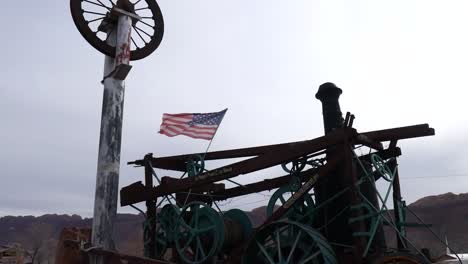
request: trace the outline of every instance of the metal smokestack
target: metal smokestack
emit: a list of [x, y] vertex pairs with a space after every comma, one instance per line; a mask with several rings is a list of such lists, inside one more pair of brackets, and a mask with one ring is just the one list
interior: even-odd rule
[[325, 134], [326, 134], [335, 129], [343, 126], [343, 122], [344, 122], [338, 99], [341, 94], [342, 94], [342, 90], [332, 83], [328, 82], [321, 85], [320, 86], [318, 91], [315, 96], [318, 99], [322, 102], [322, 108], [324, 124]]

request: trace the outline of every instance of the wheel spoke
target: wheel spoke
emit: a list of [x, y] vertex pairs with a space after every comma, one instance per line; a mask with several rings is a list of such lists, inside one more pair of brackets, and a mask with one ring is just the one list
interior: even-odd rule
[[202, 244], [200, 239], [197, 235], [197, 252], [200, 251], [202, 255], [202, 259], [203, 259], [207, 256], [206, 255], [202, 246]]
[[104, 4], [99, 0], [95, 0], [98, 2], [103, 6], [104, 6], [109, 9], [111, 8], [107, 7], [108, 6]]
[[146, 44], [147, 44], [147, 43], [143, 37], [141, 35], [136, 29], [134, 26], [132, 27], [136, 30], [135, 31], [143, 42]]
[[152, 36], [148, 33], [140, 28], [136, 26], [135, 27], [135, 28], [145, 34], [149, 37], [151, 38]]
[[96, 15], [106, 16], [106, 14], [100, 13], [89, 11], [83, 10], [83, 13], [95, 14]]
[[109, 10], [111, 9], [107, 6], [103, 4], [98, 0], [97, 1], [99, 2], [97, 3], [87, 0], [82, 0], [85, 2], [98, 6], [105, 8], [108, 10]]
[[149, 27], [154, 29], [156, 27], [154, 26], [153, 26], [141, 20], [138, 22], [140, 22], [145, 25]]
[[283, 259], [282, 257], [281, 246], [280, 240], [279, 231], [274, 232], [276, 233], [277, 248], [279, 249], [277, 249], [278, 253], [278, 258], [281, 263]]
[[131, 40], [134, 45], [135, 45], [136, 49], [139, 49], [139, 46], [138, 46], [132, 36], [131, 39]]
[[89, 3], [93, 5], [103, 7], [108, 10], [109, 10], [111, 9], [107, 6], [102, 4], [103, 3], [98, 3], [92, 2], [88, 0], [83, 0], [83, 2]]
[[264, 254], [267, 259], [271, 264], [275, 264], [275, 263], [269, 254], [267, 253], [265, 248], [257, 241], [256, 240], [257, 245], [260, 249], [263, 254]]
[[99, 18], [98, 18], [87, 21], [88, 24], [96, 21], [104, 19], [105, 17], [104, 16]]
[[134, 7], [135, 6], [142, 0], [138, 0], [138, 1], [134, 3]]
[[195, 224], [195, 228], [198, 228], [199, 224], [199, 210], [197, 209], [194, 210]]
[[286, 261], [286, 263], [289, 263], [290, 260], [293, 255], [293, 253], [295, 250], [300, 237], [302, 234], [302, 230], [300, 230], [292, 246]]
[[216, 229], [215, 228], [215, 226], [212, 226], [208, 227], [202, 228], [197, 231], [198, 234], [204, 233], [208, 231]]
[[134, 10], [136, 11], [148, 9], [150, 8], [148, 7], [144, 7], [142, 8], [138, 8]]
[[193, 240], [193, 236], [191, 234], [190, 237], [183, 248], [182, 247], [182, 252], [184, 252]]
[[286, 202], [283, 196], [281, 196], [283, 195], [279, 196], [279, 199], [282, 203], [283, 204]]
[[304, 264], [318, 256], [321, 252], [319, 249], [318, 251], [317, 251], [313, 254], [307, 258], [301, 261], [300, 264]]

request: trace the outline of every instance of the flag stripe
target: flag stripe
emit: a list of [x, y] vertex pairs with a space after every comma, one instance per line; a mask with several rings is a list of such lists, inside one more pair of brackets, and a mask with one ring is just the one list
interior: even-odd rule
[[179, 117], [167, 117], [162, 119], [164, 120], [162, 121], [169, 121], [185, 123], [192, 121], [192, 117], [185, 118]]
[[214, 135], [214, 134], [216, 131], [216, 129], [208, 129], [210, 130], [204, 129], [200, 129], [188, 127], [181, 126], [177, 126], [171, 125], [173, 126], [165, 126], [161, 127], [161, 130], [168, 130], [172, 132], [173, 133], [181, 133], [186, 131], [192, 133], [196, 133], [206, 135]]

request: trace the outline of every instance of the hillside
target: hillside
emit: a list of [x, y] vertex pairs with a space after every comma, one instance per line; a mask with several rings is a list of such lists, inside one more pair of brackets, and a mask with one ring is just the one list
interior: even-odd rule
[[[41, 253], [43, 258], [52, 258], [54, 254], [54, 247], [60, 231], [65, 227], [90, 227], [92, 222], [91, 218], [83, 218], [77, 215], [54, 215], [35, 216], [8, 216], [0, 218], [0, 245], [15, 242], [21, 243], [26, 248], [31, 249], [43, 245], [47, 245], [48, 250]], [[433, 231], [443, 239], [447, 236], [451, 246], [456, 252], [468, 252], [468, 220], [468, 193], [458, 195], [451, 193], [425, 197], [413, 203], [408, 207], [428, 224], [432, 224]], [[142, 215], [124, 214], [119, 214], [116, 223], [116, 245], [119, 251], [136, 255], [141, 255], [143, 246], [142, 239], [142, 223], [143, 219]], [[445, 252], [445, 247], [425, 228], [408, 228], [408, 235], [418, 248], [426, 247], [430, 249], [433, 255], [437, 256]], [[259, 207], [247, 213], [255, 226], [261, 224], [265, 218], [265, 207]], [[395, 235], [387, 228], [387, 242], [391, 245], [395, 245]], [[415, 218], [408, 212], [408, 222], [417, 222]]]

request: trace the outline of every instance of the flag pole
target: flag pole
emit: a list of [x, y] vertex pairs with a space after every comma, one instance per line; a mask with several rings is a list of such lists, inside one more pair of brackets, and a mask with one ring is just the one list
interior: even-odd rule
[[228, 109], [229, 108], [223, 109], [224, 113], [217, 128], [216, 129], [214, 134], [213, 135], [213, 136], [210, 141], [203, 155], [203, 159], [205, 158], [206, 154], [208, 151], [217, 132], [221, 124]]

